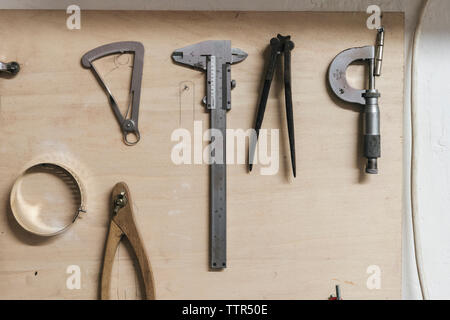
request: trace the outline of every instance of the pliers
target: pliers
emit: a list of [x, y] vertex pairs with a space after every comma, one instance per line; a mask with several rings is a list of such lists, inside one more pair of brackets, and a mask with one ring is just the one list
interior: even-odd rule
[[150, 264], [141, 238], [137, 229], [134, 217], [130, 192], [127, 185], [123, 182], [119, 182], [114, 187], [112, 193], [112, 218], [110, 222], [109, 230], [105, 250], [101, 280], [101, 300], [108, 300], [110, 297], [110, 286], [113, 263], [116, 251], [119, 244], [123, 237], [127, 237], [136, 255], [144, 284], [145, 292], [145, 298], [148, 300], [155, 300], [154, 280]]
[[[256, 148], [256, 144], [263, 120], [271, 84], [274, 75], [278, 60], [278, 58], [283, 52], [284, 58], [284, 70], [285, 98], [288, 132], [290, 147], [290, 151], [293, 174], [296, 178], [295, 136], [294, 131], [293, 111], [291, 81], [291, 52], [294, 48], [294, 43], [290, 40], [290, 36], [283, 36], [279, 34], [270, 40], [270, 46], [271, 50], [270, 57], [265, 77], [263, 89], [258, 109], [255, 123], [256, 139], [255, 143], [251, 147]], [[252, 172], [254, 150], [250, 152], [248, 169]]]

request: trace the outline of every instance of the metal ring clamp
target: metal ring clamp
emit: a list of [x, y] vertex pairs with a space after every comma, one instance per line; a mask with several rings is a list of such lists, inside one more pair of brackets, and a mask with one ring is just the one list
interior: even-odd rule
[[[10, 196], [10, 204], [11, 210], [15, 218], [19, 225], [29, 232], [36, 235], [46, 237], [53, 236], [62, 233], [72, 226], [82, 212], [85, 213], [85, 194], [84, 189], [77, 175], [70, 169], [60, 164], [52, 163], [38, 163], [25, 170], [17, 179], [12, 188]], [[78, 205], [71, 222], [61, 228], [45, 226], [36, 222], [31, 213], [21, 209], [19, 204], [21, 201], [20, 188], [22, 183], [22, 179], [26, 174], [39, 169], [56, 175], [71, 187], [76, 194], [76, 198]]]

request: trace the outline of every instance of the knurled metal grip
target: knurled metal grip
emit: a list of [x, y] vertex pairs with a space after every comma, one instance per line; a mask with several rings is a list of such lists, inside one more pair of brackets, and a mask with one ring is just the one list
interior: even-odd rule
[[379, 158], [381, 155], [380, 135], [364, 135], [364, 154], [368, 159], [375, 158]]
[[377, 90], [373, 89], [374, 90], [367, 90], [363, 95], [366, 101], [363, 114], [364, 120], [364, 156], [367, 158], [366, 173], [371, 174], [378, 174], [377, 160], [381, 155], [380, 122], [380, 113], [378, 103], [378, 99], [380, 95]]

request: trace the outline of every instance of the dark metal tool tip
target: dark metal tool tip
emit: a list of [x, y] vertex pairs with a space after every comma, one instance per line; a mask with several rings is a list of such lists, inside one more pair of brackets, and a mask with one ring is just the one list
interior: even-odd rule
[[372, 158], [368, 159], [366, 167], [366, 173], [371, 174], [378, 174], [377, 159], [375, 158]]
[[8, 68], [8, 72], [9, 72], [13, 75], [17, 75], [15, 74], [19, 73], [20, 69], [20, 65], [16, 62], [11, 62], [10, 64], [9, 62]]

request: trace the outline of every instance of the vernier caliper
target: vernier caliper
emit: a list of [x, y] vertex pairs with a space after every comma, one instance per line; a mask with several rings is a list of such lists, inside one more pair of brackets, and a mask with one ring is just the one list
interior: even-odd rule
[[[218, 141], [218, 146], [213, 152], [215, 161], [211, 162], [210, 171], [210, 269], [221, 269], [226, 268], [226, 112], [231, 109], [231, 89], [235, 87], [235, 82], [231, 80], [231, 65], [243, 61], [248, 55], [240, 49], [231, 48], [231, 40], [208, 40], [173, 51], [172, 57], [175, 62], [192, 67], [206, 72], [207, 95], [203, 100], [210, 113], [210, 125], [213, 130], [220, 131], [222, 141]], [[211, 140], [218, 138], [212, 134]]]
[[[375, 86], [375, 77], [380, 76], [383, 56], [384, 36], [384, 28], [379, 28], [377, 34], [376, 45], [356, 48], [351, 48], [343, 51], [335, 57], [330, 66], [328, 72], [328, 78], [329, 84], [336, 96], [345, 101], [351, 103], [356, 103], [363, 106], [364, 126], [364, 155], [367, 159], [366, 173], [373, 174], [378, 174], [377, 158], [381, 157], [380, 132], [380, 113], [378, 103], [379, 93]], [[362, 61], [368, 65], [369, 72], [368, 83], [368, 89], [361, 90], [352, 88], [347, 81], [346, 77], [346, 73], [348, 66], [357, 61]]]

